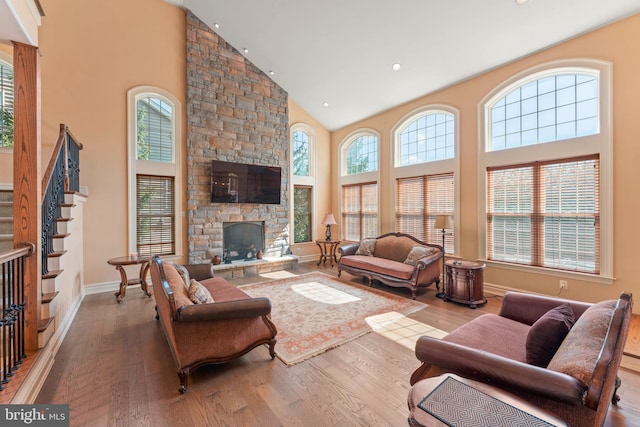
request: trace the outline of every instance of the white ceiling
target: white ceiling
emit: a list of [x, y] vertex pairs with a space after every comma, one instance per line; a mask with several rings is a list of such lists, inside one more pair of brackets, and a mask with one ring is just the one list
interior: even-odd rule
[[[330, 130], [335, 130], [359, 120], [468, 78], [516, 59], [630, 15], [640, 12], [640, 0], [533, 0], [520, 7], [513, 0], [167, 0], [185, 6], [213, 29], [215, 22], [221, 26], [214, 30], [264, 72], [274, 71], [273, 79], [289, 93], [290, 98]], [[401, 71], [392, 71], [393, 63], [401, 63]]]

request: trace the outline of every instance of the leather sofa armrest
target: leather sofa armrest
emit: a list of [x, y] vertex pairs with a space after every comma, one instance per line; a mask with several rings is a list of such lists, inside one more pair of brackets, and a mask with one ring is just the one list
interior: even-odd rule
[[271, 313], [271, 303], [269, 299], [264, 297], [260, 298], [252, 298], [240, 300], [217, 302], [185, 306], [178, 310], [178, 321], [183, 322], [197, 322], [228, 319], [265, 316]]
[[522, 293], [518, 292], [507, 292], [504, 297], [499, 315], [525, 324], [531, 325], [548, 311], [564, 303], [569, 303], [577, 319], [591, 304], [582, 302], [547, 296]]
[[427, 266], [443, 257], [443, 252], [439, 251], [420, 259], [416, 262], [416, 266], [420, 269], [424, 269]]
[[[580, 404], [586, 388], [580, 381], [568, 375], [532, 365], [512, 360], [504, 357], [434, 338], [423, 336], [417, 341], [415, 352], [417, 358], [426, 364], [436, 366], [445, 371], [454, 373], [464, 377], [499, 386], [506, 390], [515, 389], [539, 395], [549, 399], [562, 401], [576, 404]], [[421, 379], [412, 377], [412, 384]]]
[[182, 265], [187, 271], [189, 275], [189, 278], [194, 279], [197, 281], [201, 281], [209, 278], [213, 278], [214, 274], [213, 265], [210, 263], [206, 263], [202, 264], [188, 264]]
[[359, 243], [355, 243], [351, 244], [348, 244], [338, 248], [338, 252], [339, 252], [341, 256], [352, 255], [354, 255], [359, 247]]

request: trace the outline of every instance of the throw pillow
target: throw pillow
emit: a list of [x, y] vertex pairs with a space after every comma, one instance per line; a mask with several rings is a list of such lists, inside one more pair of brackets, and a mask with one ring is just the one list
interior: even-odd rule
[[562, 343], [575, 321], [574, 312], [569, 304], [565, 303], [550, 310], [537, 320], [531, 327], [527, 336], [526, 343], [526, 355], [527, 363], [545, 368], [549, 363]]
[[356, 252], [356, 255], [360, 255], [373, 256], [375, 250], [376, 240], [375, 238], [370, 238], [368, 239], [363, 239], [360, 243], [358, 248]]
[[185, 305], [190, 305], [192, 304], [189, 297], [187, 287], [183, 280], [182, 276], [179, 273], [177, 268], [173, 265], [169, 263], [165, 263], [163, 267], [166, 279], [170, 287], [173, 292], [176, 305], [176, 308], [179, 308]]
[[417, 261], [434, 253], [436, 250], [435, 248], [422, 246], [414, 246], [411, 250], [407, 256], [406, 260], [403, 263], [411, 265], [416, 265]]
[[194, 279], [191, 279], [189, 290], [189, 297], [194, 304], [207, 303], [213, 303], [214, 301], [210, 293], [204, 285]]

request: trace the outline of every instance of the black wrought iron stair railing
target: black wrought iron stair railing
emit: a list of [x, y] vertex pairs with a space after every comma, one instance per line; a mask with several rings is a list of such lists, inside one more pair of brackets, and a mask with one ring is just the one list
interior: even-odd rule
[[49, 273], [48, 266], [48, 256], [54, 252], [53, 243], [54, 236], [58, 235], [58, 221], [61, 217], [62, 206], [64, 203], [65, 193], [74, 192], [79, 192], [79, 153], [83, 146], [76, 139], [65, 124], [61, 124], [58, 139], [42, 183], [42, 232], [41, 236], [42, 244], [42, 273], [43, 277]]

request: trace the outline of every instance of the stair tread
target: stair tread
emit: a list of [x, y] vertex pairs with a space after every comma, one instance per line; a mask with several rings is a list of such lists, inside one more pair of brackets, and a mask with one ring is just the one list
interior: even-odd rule
[[71, 208], [76, 206], [76, 204], [72, 203], [63, 203], [62, 202], [61, 207], [67, 207]]
[[53, 321], [54, 320], [54, 316], [50, 318], [42, 319], [38, 321], [38, 331], [39, 333], [44, 332]]
[[54, 278], [60, 275], [63, 271], [62, 269], [58, 270], [54, 270], [50, 271], [42, 276], [42, 279], [47, 279]]
[[46, 293], [42, 294], [42, 298], [41, 302], [44, 304], [47, 304], [51, 302], [59, 293], [59, 291], [55, 291], [55, 292]]
[[58, 218], [57, 221], [62, 222], [66, 222], [73, 221], [73, 218]]
[[55, 251], [48, 254], [47, 256], [53, 258], [57, 257], [61, 257], [63, 255], [68, 251], [65, 250], [61, 250], [63, 251]]
[[70, 235], [70, 233], [61, 233], [59, 234], [53, 235], [52, 238], [57, 239], [64, 238]]

